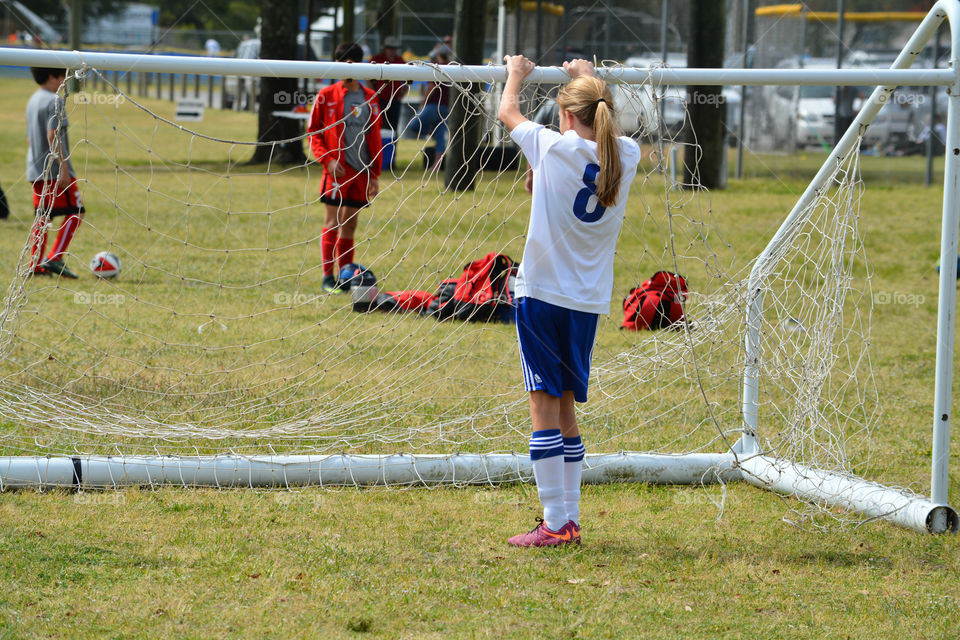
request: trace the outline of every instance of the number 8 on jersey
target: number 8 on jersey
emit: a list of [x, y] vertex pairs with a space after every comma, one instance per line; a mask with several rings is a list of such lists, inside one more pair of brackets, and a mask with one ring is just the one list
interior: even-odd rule
[[573, 206], [573, 213], [580, 220], [587, 223], [592, 223], [598, 221], [604, 214], [607, 208], [602, 206], [595, 199], [595, 207], [591, 210], [587, 209], [591, 196], [595, 196], [597, 187], [596, 184], [596, 178], [600, 170], [599, 164], [591, 163], [586, 165], [582, 179], [585, 186], [577, 194]]

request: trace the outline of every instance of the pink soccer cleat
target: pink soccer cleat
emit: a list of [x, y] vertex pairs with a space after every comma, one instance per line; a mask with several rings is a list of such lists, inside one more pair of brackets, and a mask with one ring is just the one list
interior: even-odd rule
[[[538, 525], [530, 532], [517, 535], [508, 539], [509, 544], [520, 547], [548, 547], [579, 543], [579, 528], [569, 520], [559, 531], [553, 531], [548, 528], [542, 518], [537, 517]], [[576, 534], [573, 532], [576, 527]]]
[[581, 544], [581, 531], [579, 525], [571, 520], [565, 526], [570, 528], [573, 536], [573, 544]]

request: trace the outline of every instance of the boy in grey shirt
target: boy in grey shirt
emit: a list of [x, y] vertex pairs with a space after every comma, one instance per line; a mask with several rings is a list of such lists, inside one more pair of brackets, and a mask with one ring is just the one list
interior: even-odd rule
[[[378, 194], [382, 147], [380, 112], [376, 94], [355, 79], [345, 79], [320, 89], [314, 103], [307, 128], [311, 149], [323, 169], [320, 200], [325, 206], [324, 226], [321, 233], [321, 252], [323, 276], [321, 287], [325, 293], [343, 293], [334, 268], [337, 263], [340, 270], [354, 262], [354, 240], [359, 212]], [[342, 42], [335, 50], [334, 59], [339, 62], [363, 62], [363, 49], [355, 42]]]
[[[63, 98], [57, 94], [66, 76], [64, 69], [50, 68], [31, 68], [31, 73], [39, 87], [27, 103], [26, 118], [29, 147], [26, 162], [27, 179], [32, 183], [36, 218], [31, 235], [31, 251], [33, 272], [38, 275], [56, 275], [68, 278], [78, 278], [67, 268], [62, 259], [86, 211], [76, 185], [75, 174], [69, 159], [68, 123]], [[65, 216], [49, 254], [44, 258], [48, 220], [58, 216]]]

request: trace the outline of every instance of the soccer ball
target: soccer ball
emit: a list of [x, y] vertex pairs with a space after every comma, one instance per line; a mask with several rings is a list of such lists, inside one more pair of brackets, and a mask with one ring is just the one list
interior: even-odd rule
[[368, 287], [376, 285], [377, 281], [374, 273], [360, 263], [350, 263], [342, 268], [339, 275], [339, 282], [340, 288], [347, 291], [354, 287]]
[[101, 278], [112, 278], [117, 276], [121, 269], [121, 262], [115, 254], [104, 251], [95, 255], [90, 262], [90, 269], [95, 276]]

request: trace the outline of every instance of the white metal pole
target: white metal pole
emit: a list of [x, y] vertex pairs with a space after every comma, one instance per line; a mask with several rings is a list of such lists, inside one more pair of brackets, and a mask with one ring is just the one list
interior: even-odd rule
[[[497, 23], [497, 46], [494, 61], [497, 64], [501, 64], [506, 54], [506, 0], [499, 0], [498, 6]], [[490, 104], [491, 112], [495, 112], [499, 104], [502, 93], [502, 85], [496, 82], [494, 90], [491, 95], [491, 100]], [[505, 131], [500, 127], [495, 127], [494, 132], [497, 146], [503, 146], [506, 139]]]
[[[938, 305], [937, 343], [931, 476], [931, 499], [934, 503], [947, 504], [948, 494], [948, 469], [951, 422], [952, 381], [958, 245], [958, 225], [960, 218], [958, 191], [960, 187], [960, 57], [960, 12], [955, 1], [948, 4], [950, 8], [951, 48], [950, 67], [957, 76], [955, 83], [948, 89], [947, 130], [945, 162]], [[934, 122], [930, 121], [931, 134]]]
[[[758, 450], [757, 439], [759, 400], [759, 370], [762, 340], [760, 332], [762, 324], [764, 273], [770, 260], [790, 237], [790, 231], [832, 178], [835, 167], [859, 144], [859, 130], [869, 125], [886, 102], [898, 83], [877, 86], [851, 125], [838, 142], [772, 239], [755, 261], [748, 280], [744, 348], [744, 370], [742, 400], [743, 435], [737, 447], [739, 451], [750, 453]], [[956, 0], [940, 0], [924, 19], [902, 50], [890, 69], [908, 69], [947, 15], [960, 15]], [[837, 70], [833, 72], [841, 74], [850, 70]]]
[[916, 494], [867, 481], [856, 477], [841, 475], [791, 462], [758, 455], [742, 458], [740, 464], [743, 479], [750, 484], [819, 504], [834, 506], [860, 513], [870, 518], [881, 518], [918, 531], [933, 533], [956, 533], [960, 524], [957, 512], [948, 505], [936, 503]]
[[[0, 490], [35, 488], [117, 489], [122, 487], [168, 485], [187, 487], [269, 487], [332, 486], [473, 485], [531, 481], [534, 475], [528, 454], [444, 454], [239, 456], [229, 454], [209, 456], [160, 456], [0, 457]], [[732, 454], [697, 453], [677, 455], [622, 452], [614, 454], [589, 454], [584, 458], [583, 482], [587, 484], [621, 482], [660, 484], [707, 484], [741, 479]]]
[[498, 6], [497, 39], [497, 44], [496, 53], [494, 59], [495, 63], [500, 64], [503, 60], [505, 54], [505, 41], [506, 19], [506, 7], [505, 0], [499, 0]]
[[[100, 70], [302, 78], [348, 78], [384, 80], [476, 82], [506, 82], [505, 67], [481, 65], [388, 65], [310, 61], [265, 60], [109, 53], [6, 48], [0, 47], [0, 64], [11, 66], [41, 66], [77, 69], [85, 66]], [[934, 69], [830, 69], [813, 71], [801, 69], [750, 69], [600, 68], [596, 74], [607, 82], [663, 85], [801, 85], [810, 86], [833, 85], [951, 85], [954, 81], [953, 71]], [[561, 67], [537, 67], [525, 82], [559, 84], [569, 81], [569, 76]]]

